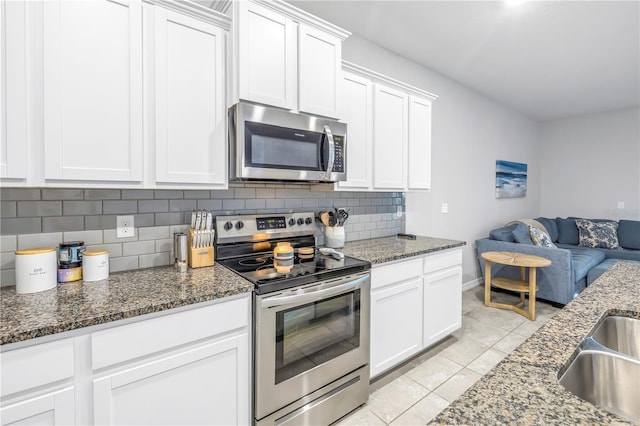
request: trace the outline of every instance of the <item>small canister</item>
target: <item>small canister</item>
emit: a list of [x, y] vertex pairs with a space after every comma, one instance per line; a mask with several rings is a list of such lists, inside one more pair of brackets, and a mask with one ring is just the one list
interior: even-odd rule
[[59, 255], [58, 264], [61, 265], [65, 265], [73, 267], [81, 266], [83, 258], [83, 253], [85, 249], [84, 241], [72, 241], [59, 244], [58, 257]]
[[109, 253], [107, 249], [97, 249], [95, 250], [88, 250], [83, 253], [83, 271], [84, 281], [87, 282], [98, 281], [106, 279], [109, 277]]
[[58, 269], [57, 280], [60, 283], [64, 283], [76, 281], [83, 279], [83, 270], [81, 264], [80, 266], [77, 262], [71, 265], [58, 265]]
[[56, 259], [56, 251], [55, 247], [48, 247], [44, 248], [36, 248], [25, 250], [19, 250], [15, 252], [16, 293], [20, 294], [33, 293], [48, 290], [56, 287], [56, 268], [57, 264]]

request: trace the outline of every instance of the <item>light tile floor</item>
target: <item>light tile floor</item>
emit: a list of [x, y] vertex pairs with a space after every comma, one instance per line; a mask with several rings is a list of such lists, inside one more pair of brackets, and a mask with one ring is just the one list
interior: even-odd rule
[[[536, 302], [536, 321], [529, 321], [514, 311], [484, 307], [484, 287], [478, 286], [463, 292], [462, 301], [463, 316], [462, 327], [440, 343], [373, 381], [370, 386], [370, 397], [368, 403], [339, 421], [336, 425], [425, 425], [464, 392], [553, 316], [559, 309], [545, 303]], [[515, 303], [519, 298], [505, 293], [492, 292], [492, 300], [504, 303]]]

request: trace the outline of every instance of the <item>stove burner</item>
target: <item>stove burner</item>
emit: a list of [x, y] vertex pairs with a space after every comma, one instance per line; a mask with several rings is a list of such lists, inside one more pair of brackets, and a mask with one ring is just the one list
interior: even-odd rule
[[258, 266], [263, 265], [272, 258], [268, 257], [257, 257], [255, 258], [243, 259], [238, 262], [240, 265], [247, 266]]

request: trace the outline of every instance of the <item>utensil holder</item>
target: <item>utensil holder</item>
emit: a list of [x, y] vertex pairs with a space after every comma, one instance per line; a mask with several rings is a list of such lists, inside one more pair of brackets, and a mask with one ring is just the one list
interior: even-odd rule
[[194, 234], [193, 229], [189, 229], [188, 236], [188, 263], [191, 268], [198, 268], [202, 267], [213, 266], [215, 261], [214, 256], [214, 246], [208, 246], [197, 248], [193, 247]]
[[332, 248], [343, 248], [345, 243], [345, 232], [344, 227], [340, 226], [329, 226], [325, 228], [325, 237], [324, 246]]

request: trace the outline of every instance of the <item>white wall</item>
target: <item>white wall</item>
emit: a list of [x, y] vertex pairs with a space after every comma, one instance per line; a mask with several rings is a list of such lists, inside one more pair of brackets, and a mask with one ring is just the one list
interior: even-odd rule
[[[432, 163], [432, 189], [430, 193], [408, 193], [406, 201], [406, 232], [467, 241], [463, 253], [463, 282], [473, 281], [481, 275], [476, 259], [474, 241], [488, 235], [489, 231], [513, 219], [537, 216], [540, 203], [538, 131], [537, 123], [445, 77], [352, 34], [343, 45], [343, 59], [439, 95], [433, 104]], [[495, 163], [497, 159], [528, 163], [527, 197], [512, 199], [495, 199]], [[449, 203], [449, 214], [441, 214], [440, 209], [443, 202]]]
[[[640, 108], [632, 108], [559, 120], [544, 122], [541, 127], [541, 178], [541, 215], [551, 217], [578, 216], [588, 218], [600, 218], [640, 220]], [[625, 209], [617, 209], [617, 201], [624, 201]]]

